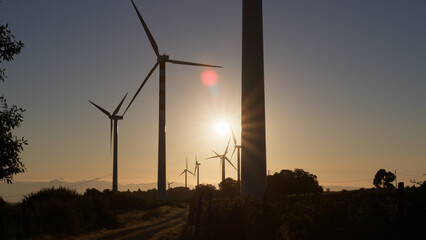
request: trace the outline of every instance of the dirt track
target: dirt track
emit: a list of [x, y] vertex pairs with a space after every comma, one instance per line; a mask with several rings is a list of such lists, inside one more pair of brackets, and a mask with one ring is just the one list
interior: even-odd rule
[[146, 240], [169, 239], [167, 240], [177, 239], [178, 235], [186, 222], [187, 218], [187, 208], [174, 208], [168, 213], [160, 217], [154, 218], [152, 220], [146, 221], [139, 220], [132, 223], [128, 224], [121, 228], [110, 230], [105, 230], [92, 234], [78, 237], [77, 239], [98, 240], [143, 240], [148, 239]]

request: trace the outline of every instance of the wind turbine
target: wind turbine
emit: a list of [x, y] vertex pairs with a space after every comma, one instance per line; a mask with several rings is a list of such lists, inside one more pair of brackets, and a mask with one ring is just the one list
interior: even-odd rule
[[188, 171], [188, 167], [187, 158], [186, 160], [186, 167], [183, 172], [178, 176], [181, 176], [184, 172], [185, 174], [185, 188], [187, 188], [187, 174], [188, 172], [195, 176], [194, 172], [193, 174], [189, 169]]
[[266, 136], [265, 113], [265, 97], [264, 74], [263, 34], [262, 0], [243, 0], [242, 23], [242, 68], [241, 75], [242, 79], [241, 86], [241, 145], [244, 146], [241, 151], [242, 164], [241, 173], [241, 197], [245, 197], [250, 194], [257, 202], [261, 202], [264, 197], [267, 185], [266, 178], [267, 169], [266, 166]]
[[216, 155], [217, 156], [213, 156], [205, 159], [219, 158], [221, 160], [222, 174], [222, 183], [225, 179], [225, 160], [229, 162], [228, 163], [236, 169], [234, 165], [232, 163], [228, 158], [226, 155], [229, 151], [228, 149], [229, 147], [230, 140], [229, 140], [226, 148], [224, 154], [221, 155], [216, 152], [213, 150], [212, 150]]
[[126, 93], [126, 94], [122, 100], [116, 108], [112, 114], [111, 114], [107, 111], [89, 100], [90, 103], [92, 104], [102, 112], [109, 117], [110, 121], [110, 147], [111, 149], [112, 133], [113, 135], [113, 140], [114, 138], [113, 145], [113, 173], [112, 190], [113, 192], [117, 192], [118, 188], [117, 172], [118, 164], [118, 120], [122, 120], [124, 116], [124, 112], [121, 116], [117, 115], [117, 114], [121, 107], [128, 93]]
[[160, 55], [158, 47], [152, 35], [135, 4], [134, 4], [133, 0], [131, 0], [133, 6], [143, 27], [146, 34], [155, 53], [157, 57], [157, 60], [153, 67], [148, 74], [129, 104], [126, 110], [128, 109], [140, 91], [152, 74], [159, 64], [160, 65], [159, 84], [159, 124], [158, 165], [158, 180], [157, 185], [158, 193], [157, 198], [160, 200], [165, 200], [166, 196], [165, 192], [166, 184], [166, 135], [165, 131], [166, 125], [166, 118], [165, 114], [166, 106], [165, 107], [166, 100], [166, 96], [165, 92], [166, 88], [166, 62], [176, 64], [195, 66], [212, 67], [216, 67], [221, 68], [221, 66], [210, 65], [197, 63], [174, 60], [170, 59], [168, 55], [164, 54]]
[[197, 186], [199, 186], [199, 166], [202, 164], [197, 161], [197, 156], [195, 155], [196, 162], [195, 163], [195, 167], [194, 174], [198, 175], [197, 176]]
[[176, 182], [171, 182], [167, 181], [168, 187], [169, 190], [171, 186], [171, 184], [175, 183]]
[[239, 183], [240, 181], [240, 153], [241, 145], [237, 145], [237, 141], [234, 134], [233, 130], [231, 129], [232, 134], [234, 143], [234, 149], [232, 154], [230, 158], [231, 159], [235, 152], [236, 149], [237, 151], [237, 179]]

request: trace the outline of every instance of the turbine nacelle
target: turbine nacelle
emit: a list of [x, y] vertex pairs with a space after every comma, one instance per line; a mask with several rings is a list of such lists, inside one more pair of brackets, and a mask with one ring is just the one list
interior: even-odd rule
[[111, 116], [110, 119], [113, 120], [122, 120], [123, 118], [123, 116], [122, 116], [114, 115], [116, 116]]
[[165, 62], [169, 61], [169, 56], [165, 54], [161, 55], [157, 57], [157, 62], [161, 63], [159, 62]]

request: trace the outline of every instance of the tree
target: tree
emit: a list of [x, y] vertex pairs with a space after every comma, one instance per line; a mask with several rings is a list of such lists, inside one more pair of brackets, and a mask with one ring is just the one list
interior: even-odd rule
[[[24, 165], [21, 161], [19, 154], [23, 151], [23, 145], [27, 145], [27, 141], [23, 138], [18, 138], [12, 134], [12, 130], [20, 126], [20, 124], [23, 120], [23, 113], [25, 110], [14, 105], [9, 108], [4, 97], [2, 95], [0, 98], [0, 181], [5, 181], [9, 184], [12, 183], [13, 177], [14, 175], [25, 171]], [[0, 63], [13, 60], [15, 55], [20, 53], [21, 50], [24, 45], [21, 41], [16, 41], [14, 37], [11, 33], [7, 25], [0, 25]], [[6, 77], [4, 69], [0, 67], [0, 79], [3, 83]]]
[[239, 190], [239, 182], [231, 178], [226, 178], [226, 179], [222, 181], [219, 185], [219, 189], [223, 196], [231, 198], [238, 196]]
[[24, 110], [14, 105], [9, 109], [4, 97], [0, 97], [0, 165], [0, 180], [5, 181], [10, 184], [13, 179], [13, 175], [24, 172], [25, 170], [24, 165], [21, 161], [19, 154], [23, 151], [23, 145], [27, 145], [27, 141], [23, 138], [18, 138], [12, 135], [12, 130], [19, 126], [23, 119], [23, 114]]
[[[4, 25], [0, 25], [0, 64], [4, 61], [11, 61], [13, 60], [15, 55], [19, 54], [24, 45], [21, 41], [16, 41], [14, 35], [13, 36], [8, 28], [8, 24]], [[5, 73], [5, 69], [4, 69], [0, 67], [0, 79], [3, 83], [6, 77]]]
[[267, 189], [270, 199], [280, 199], [284, 198], [289, 194], [306, 194], [323, 192], [323, 188], [319, 184], [317, 180], [317, 176], [301, 169], [295, 169], [294, 171], [282, 169], [280, 173], [276, 173], [267, 177]]
[[381, 169], [377, 171], [374, 178], [373, 183], [376, 188], [386, 188], [391, 189], [396, 188], [392, 184], [396, 177], [395, 176], [392, 172], [386, 172], [386, 170], [385, 169]]

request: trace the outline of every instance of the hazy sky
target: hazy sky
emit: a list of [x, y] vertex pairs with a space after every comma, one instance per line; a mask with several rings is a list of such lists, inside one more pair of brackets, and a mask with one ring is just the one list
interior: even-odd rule
[[[317, 175], [321, 185], [347, 185], [371, 187], [375, 172], [381, 168], [398, 172], [398, 180], [422, 179], [426, 167], [426, 1], [361, 1], [317, 0], [270, 1], [263, 2], [267, 141], [267, 169], [272, 171], [301, 168]], [[89, 99], [112, 112], [127, 91], [132, 96], [156, 61], [156, 57], [129, 0], [65, 1], [43, 0], [39, 1], [3, 0], [0, 4], [0, 24], [8, 23], [15, 36], [25, 43], [25, 47], [13, 62], [4, 65], [8, 79], [0, 85], [0, 92], [8, 101], [26, 109], [23, 126], [14, 133], [30, 140], [22, 156], [28, 172], [16, 176], [15, 181], [49, 180], [60, 178], [67, 180], [91, 179], [113, 173], [109, 147], [109, 119], [90, 104]], [[215, 70], [218, 76], [217, 84], [208, 88], [201, 82], [201, 75], [207, 68], [167, 64], [166, 112], [167, 126], [167, 177], [169, 181], [185, 181], [179, 175], [185, 166], [186, 156], [193, 171], [195, 153], [202, 162], [200, 179], [201, 183], [218, 183], [221, 177], [219, 160], [202, 160], [212, 155], [211, 149], [222, 153], [230, 136], [216, 133], [214, 126], [222, 119], [229, 122], [240, 139], [241, 69], [241, 23], [242, 1], [135, 0], [162, 53], [167, 53], [173, 59], [225, 66]], [[153, 182], [157, 180], [158, 74], [157, 69], [119, 125], [119, 183]], [[227, 165], [226, 174], [236, 179], [236, 171]], [[196, 178], [189, 178], [189, 184], [195, 184]]]

